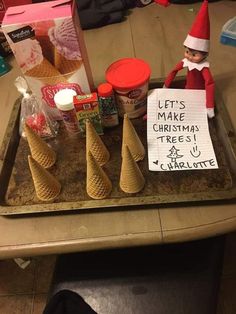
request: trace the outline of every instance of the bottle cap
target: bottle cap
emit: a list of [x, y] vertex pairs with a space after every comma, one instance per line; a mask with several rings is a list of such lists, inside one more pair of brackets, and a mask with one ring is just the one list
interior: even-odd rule
[[73, 98], [73, 97], [77, 95], [77, 94], [74, 90], [70, 89], [63, 89], [59, 91], [54, 95], [54, 101], [56, 105], [57, 108], [63, 111], [67, 111], [73, 109], [74, 109]]
[[99, 85], [97, 89], [98, 91], [98, 95], [104, 97], [110, 96], [113, 92], [113, 89], [111, 84], [107, 83], [103, 83]]
[[112, 85], [114, 89], [119, 90], [126, 90], [139, 88], [141, 86], [145, 83], [149, 81], [151, 71], [150, 67], [144, 60], [135, 58], [125, 58], [117, 61], [111, 64], [106, 71], [106, 80]]

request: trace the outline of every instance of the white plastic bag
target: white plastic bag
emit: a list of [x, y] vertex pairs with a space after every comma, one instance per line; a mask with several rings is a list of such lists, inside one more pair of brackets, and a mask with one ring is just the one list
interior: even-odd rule
[[24, 128], [26, 122], [40, 137], [44, 138], [48, 138], [55, 137], [58, 131], [58, 124], [56, 121], [52, 121], [44, 111], [41, 104], [37, 98], [34, 94], [28, 92], [28, 86], [26, 80], [22, 77], [17, 77], [15, 81], [15, 85], [20, 93], [23, 95], [21, 102], [21, 110], [20, 123], [19, 132], [22, 137], [25, 137]]

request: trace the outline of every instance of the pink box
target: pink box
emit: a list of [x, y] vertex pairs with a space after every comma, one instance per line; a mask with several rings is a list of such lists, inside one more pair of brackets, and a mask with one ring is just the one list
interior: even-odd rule
[[79, 94], [85, 94], [90, 93], [93, 88], [93, 82], [82, 32], [80, 25], [76, 7], [73, 1], [63, 0], [53, 1], [13, 7], [8, 8], [2, 23], [2, 28], [14, 54], [17, 62], [23, 73], [31, 89], [43, 103], [53, 118], [57, 120], [61, 118], [53, 100], [55, 93], [64, 88], [70, 88], [75, 90]]
[[27, 4], [31, 4], [33, 2], [30, 0], [0, 0], [0, 25], [2, 21], [6, 11], [8, 7], [14, 6]]

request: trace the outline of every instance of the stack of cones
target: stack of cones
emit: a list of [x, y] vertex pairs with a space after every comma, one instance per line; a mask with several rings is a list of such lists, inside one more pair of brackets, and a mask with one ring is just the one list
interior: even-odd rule
[[145, 155], [145, 151], [144, 147], [135, 130], [127, 115], [127, 114], [124, 115], [123, 128], [123, 132], [122, 151], [122, 158], [124, 155], [125, 146], [129, 146], [128, 147], [135, 161], [139, 161], [144, 159]]
[[124, 192], [129, 193], [137, 193], [143, 189], [145, 182], [145, 180], [141, 172], [132, 155], [127, 145], [124, 146], [124, 147], [122, 163], [121, 169], [120, 180], [120, 187]]
[[88, 153], [91, 152], [91, 153], [101, 167], [103, 165], [110, 159], [110, 154], [100, 137], [97, 133], [92, 124], [88, 119], [86, 122], [86, 154], [88, 159]]
[[45, 201], [51, 201], [55, 199], [59, 194], [61, 189], [61, 186], [59, 182], [45, 169], [35, 160], [30, 156], [28, 156], [28, 160], [33, 180], [36, 193], [37, 196], [40, 200]]
[[32, 156], [42, 167], [47, 168], [51, 167], [55, 162], [56, 160], [56, 153], [40, 138], [38, 134], [33, 131], [26, 123], [24, 128], [25, 132], [27, 138], [31, 153]]
[[24, 73], [25, 75], [39, 79], [41, 81], [46, 84], [51, 85], [59, 83], [67, 83], [67, 81], [65, 77], [45, 58], [44, 57], [42, 62], [31, 69]]
[[91, 153], [92, 152], [88, 152], [87, 161], [87, 185], [86, 189], [89, 196], [94, 199], [103, 199], [107, 197], [111, 192], [112, 188], [112, 186], [111, 182], [105, 173]]

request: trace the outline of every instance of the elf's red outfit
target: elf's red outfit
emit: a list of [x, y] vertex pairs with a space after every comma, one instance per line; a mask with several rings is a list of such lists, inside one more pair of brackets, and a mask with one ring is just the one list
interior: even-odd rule
[[[204, 0], [192, 26], [184, 42], [184, 47], [186, 48], [185, 53], [186, 58], [179, 62], [175, 67], [169, 74], [166, 79], [164, 85], [165, 87], [169, 88], [178, 71], [182, 70], [183, 68], [187, 67], [186, 85], [185, 86], [186, 89], [206, 89], [206, 102], [207, 114], [209, 118], [214, 117], [214, 81], [210, 72], [209, 67], [209, 63], [203, 60], [209, 51], [210, 37], [210, 24], [208, 10], [208, 0]], [[155, 0], [156, 3], [166, 6], [169, 4], [169, 0]], [[199, 59], [199, 54], [202, 54], [202, 58]]]
[[209, 108], [214, 108], [214, 81], [210, 72], [209, 68], [209, 64], [206, 60], [200, 63], [194, 63], [190, 61], [189, 61], [185, 58], [176, 65], [175, 67], [169, 74], [165, 81], [165, 87], [169, 88], [178, 71], [182, 70], [185, 66], [186, 67], [188, 68], [187, 72], [185, 89], [205, 89], [206, 91], [206, 107]]

